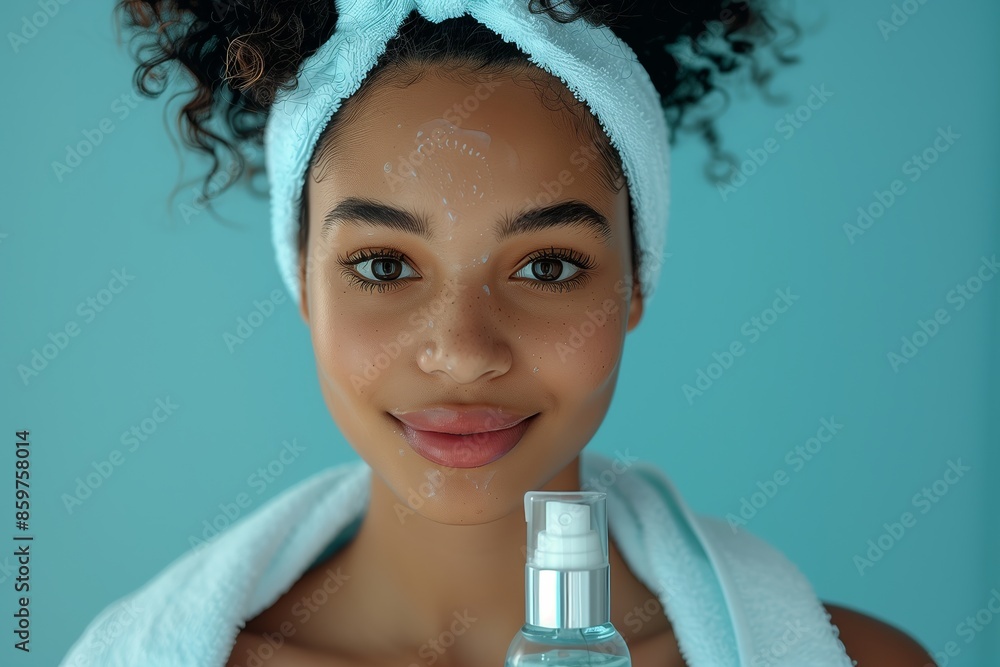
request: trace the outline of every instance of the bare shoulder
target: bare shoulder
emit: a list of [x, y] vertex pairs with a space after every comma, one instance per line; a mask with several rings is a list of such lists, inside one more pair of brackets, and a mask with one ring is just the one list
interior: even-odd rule
[[830, 622], [839, 629], [839, 636], [845, 647], [849, 657], [856, 662], [857, 667], [937, 667], [937, 664], [920, 643], [899, 628], [877, 618], [849, 608], [824, 602], [824, 606], [831, 617]]

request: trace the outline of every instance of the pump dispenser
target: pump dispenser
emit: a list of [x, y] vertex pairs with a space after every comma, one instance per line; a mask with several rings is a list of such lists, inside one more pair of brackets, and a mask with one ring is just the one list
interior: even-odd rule
[[525, 623], [512, 641], [506, 656], [505, 667], [631, 667], [630, 655], [624, 640], [610, 622], [610, 574], [606, 512], [606, 494], [595, 492], [552, 492], [530, 491], [525, 494], [524, 503], [527, 532], [525, 580]]

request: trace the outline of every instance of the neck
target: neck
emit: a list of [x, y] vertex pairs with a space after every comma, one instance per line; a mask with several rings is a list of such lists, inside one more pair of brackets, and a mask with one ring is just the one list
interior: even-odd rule
[[[414, 630], [418, 637], [436, 634], [467, 609], [473, 616], [488, 613], [492, 624], [511, 636], [524, 622], [524, 590], [526, 525], [522, 505], [518, 504], [511, 513], [488, 523], [469, 525], [442, 524], [415, 513], [399, 514], [400, 500], [378, 475], [372, 474], [369, 506], [363, 522], [349, 548], [350, 553], [344, 571], [364, 572], [366, 589], [377, 581], [379, 603], [398, 610], [401, 621], [411, 628], [415, 623], [424, 627]], [[580, 491], [579, 461], [578, 456], [539, 490], [554, 491]]]

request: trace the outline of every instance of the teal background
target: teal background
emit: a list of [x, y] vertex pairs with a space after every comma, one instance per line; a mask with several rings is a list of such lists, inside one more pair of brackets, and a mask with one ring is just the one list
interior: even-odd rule
[[[786, 99], [769, 106], [752, 89], [734, 84], [732, 104], [718, 122], [725, 148], [744, 157], [774, 136], [781, 148], [725, 201], [701, 173], [707, 153], [699, 140], [683, 136], [674, 151], [668, 256], [652, 306], [628, 341], [616, 399], [591, 448], [608, 454], [625, 447], [664, 469], [696, 511], [725, 517], [779, 469], [790, 479], [745, 526], [783, 551], [809, 577], [821, 598], [866, 611], [905, 629], [933, 653], [954, 640], [961, 652], [947, 664], [984, 667], [1000, 661], [1000, 617], [967, 643], [955, 627], [1000, 589], [1000, 541], [998, 534], [1000, 280], [992, 280], [958, 313], [945, 295], [1000, 249], [998, 230], [999, 5], [983, 0], [929, 0], [886, 40], [876, 25], [892, 13], [892, 2], [824, 0], [793, 5], [809, 32], [796, 50], [803, 63], [781, 69], [771, 89]], [[232, 227], [199, 212], [185, 223], [181, 207], [192, 206], [207, 163], [171, 143], [179, 102], [144, 99], [123, 118], [115, 101], [132, 91], [133, 62], [116, 41], [108, 3], [69, 2], [16, 53], [6, 37], [0, 51], [4, 94], [4, 213], [0, 229], [2, 428], [9, 443], [15, 430], [30, 429], [32, 444], [32, 652], [14, 651], [8, 628], [15, 603], [9, 559], [0, 558], [0, 603], [4, 665], [54, 665], [100, 609], [146, 582], [188, 548], [188, 539], [242, 491], [254, 498], [252, 508], [321, 468], [356, 458], [333, 424], [318, 390], [309, 334], [289, 299], [233, 354], [221, 337], [281, 284], [272, 255], [266, 201], [234, 188], [216, 204]], [[681, 389], [736, 339], [748, 343], [740, 327], [785, 287], [800, 299], [702, 394], [689, 403]], [[121, 433], [150, 416], [159, 398], [180, 406], [71, 514], [60, 499], [117, 448]], [[917, 356], [894, 372], [885, 356], [940, 307], [952, 318]], [[850, 244], [842, 226], [898, 177], [908, 188], [871, 228]], [[907, 509], [917, 523], [861, 577], [852, 559]], [[72, 320], [81, 332], [26, 386], [15, 369]], [[927, 514], [916, 513], [910, 499], [958, 459], [972, 468]], [[910, 182], [901, 165], [949, 125], [960, 137], [918, 181]], [[114, 130], [61, 183], [51, 165], [107, 117]], [[845, 426], [801, 471], [786, 462], [786, 452], [813, 436], [825, 416]], [[292, 438], [307, 450], [259, 493], [247, 480]], [[136, 278], [90, 323], [76, 307], [103, 287], [122, 266]], [[812, 85], [834, 93], [790, 138], [777, 132], [774, 123], [806, 102]], [[16, 32], [39, 5], [20, 0], [0, 4], [0, 29]], [[3, 523], [7, 527], [14, 481], [3, 471]], [[13, 446], [1, 465], [13, 471]]]

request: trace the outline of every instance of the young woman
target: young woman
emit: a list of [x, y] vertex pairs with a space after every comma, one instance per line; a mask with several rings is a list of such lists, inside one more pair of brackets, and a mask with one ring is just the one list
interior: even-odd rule
[[[934, 663], [917, 642], [891, 625], [847, 608], [822, 604], [802, 585], [793, 594], [824, 612], [821, 624], [843, 643], [836, 656], [825, 637], [789, 628], [770, 643], [748, 638], [751, 616], [767, 614], [723, 572], [752, 572], [752, 557], [797, 577], [773, 550], [744, 540], [727, 562], [716, 523], [690, 514], [670, 491], [662, 491], [662, 514], [651, 518], [635, 491], [656, 486], [635, 462], [584, 457], [582, 450], [602, 423], [614, 391], [627, 333], [638, 325], [653, 289], [651, 267], [661, 260], [636, 234], [633, 193], [619, 154], [595, 116], [559, 79], [468, 14], [435, 23], [413, 11], [361, 86], [335, 113], [310, 154], [300, 197], [293, 288], [314, 347], [320, 388], [333, 419], [365, 464], [306, 480], [211, 543], [150, 583], [147, 591], [177, 587], [176, 598], [136, 595], [143, 621], [103, 641], [96, 661], [99, 626], [91, 626], [66, 664], [127, 664], [126, 654], [153, 664], [309, 666], [358, 665], [502, 665], [509, 643], [525, 620], [523, 498], [527, 490], [579, 490], [597, 473], [609, 491], [612, 623], [622, 632], [637, 667], [791, 665], [786, 656], [823, 655], [822, 665], [925, 667]], [[144, 90], [176, 61], [197, 84], [183, 111], [188, 144], [217, 157], [229, 153], [243, 170], [243, 148], [259, 146], [275, 99], [296, 85], [302, 63], [334, 35], [340, 18], [334, 0], [120, 0], [129, 24], [154, 40], [136, 75]], [[756, 59], [785, 25], [765, 2], [552, 2], [523, 0], [536, 20], [605, 26], [630, 47], [657, 90], [673, 136], [687, 112], [715, 88], [715, 76], [746, 67], [760, 84], [769, 78]], [[186, 589], [221, 578], [241, 593], [205, 618], [233, 613], [237, 626], [208, 638], [192, 619], [204, 610], [173, 613], [197, 592]], [[647, 563], [656, 538], [715, 572], [711, 582], [697, 581], [697, 563]], [[699, 611], [695, 582], [722, 590], [721, 609]], [[697, 126], [718, 159], [722, 156], [710, 121]], [[646, 535], [638, 542], [626, 530], [628, 513], [637, 514]], [[721, 622], [726, 638], [698, 637], [707, 622]], [[344, 502], [355, 509], [323, 523]], [[679, 544], [689, 532], [699, 540], [687, 551]], [[747, 546], [747, 566], [733, 563]], [[242, 562], [262, 568], [245, 575]]]

